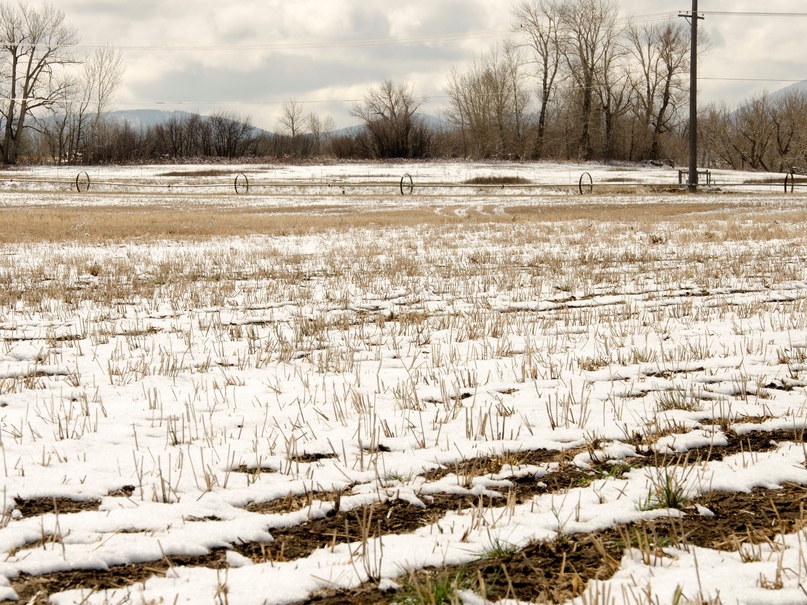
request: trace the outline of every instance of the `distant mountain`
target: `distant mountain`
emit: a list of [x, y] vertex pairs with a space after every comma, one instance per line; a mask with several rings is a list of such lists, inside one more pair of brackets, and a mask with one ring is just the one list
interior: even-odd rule
[[[162, 124], [173, 118], [184, 120], [190, 118], [193, 114], [189, 112], [177, 110], [143, 109], [121, 110], [108, 113], [108, 117], [122, 124], [127, 122], [134, 130], [144, 130]], [[419, 113], [415, 114], [424, 121], [429, 128], [436, 130], [443, 129], [448, 126], [445, 121], [430, 115]], [[335, 130], [331, 134], [335, 136], [355, 136], [361, 129], [363, 125], [359, 124]], [[255, 132], [269, 132], [256, 127]]]
[[[429, 114], [417, 113], [414, 115], [423, 121], [428, 128], [435, 131], [449, 129], [452, 127], [445, 121]], [[357, 124], [350, 126], [335, 130], [330, 133], [333, 136], [337, 137], [346, 136], [353, 137], [357, 135], [361, 132], [364, 125], [362, 124]]]
[[[107, 113], [107, 117], [122, 124], [126, 123], [132, 128], [136, 130], [145, 130], [165, 123], [174, 118], [183, 121], [190, 118], [195, 114], [189, 112], [177, 110], [141, 109], [135, 110], [121, 110]], [[262, 134], [273, 134], [258, 127], [253, 127], [253, 132], [255, 135]], [[208, 116], [201, 116], [204, 118]]]
[[428, 127], [433, 130], [443, 130], [451, 126], [444, 120], [438, 117], [433, 116], [429, 114], [417, 113], [416, 115], [421, 118]]
[[363, 125], [360, 124], [347, 127], [337, 129], [330, 132], [330, 136], [337, 137], [355, 137], [362, 131]]
[[807, 80], [798, 82], [773, 92], [768, 95], [769, 100], [775, 101], [784, 97], [789, 94], [797, 93], [802, 94], [807, 94]]
[[137, 130], [150, 128], [166, 122], [173, 117], [179, 118], [184, 120], [190, 118], [193, 114], [183, 111], [174, 110], [144, 109], [137, 109], [135, 110], [122, 110], [111, 112], [106, 115], [110, 118], [121, 123], [127, 123], [133, 128]]

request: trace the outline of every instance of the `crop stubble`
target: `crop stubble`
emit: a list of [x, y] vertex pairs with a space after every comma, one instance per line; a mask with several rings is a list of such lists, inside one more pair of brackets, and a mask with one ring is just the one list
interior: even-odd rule
[[[650, 275], [647, 283], [660, 282], [657, 271], [674, 271], [685, 292], [674, 300], [673, 312], [685, 317], [694, 300], [710, 297], [742, 318], [779, 304], [790, 317], [782, 322], [799, 331], [805, 327], [801, 300], [744, 301], [740, 294], [757, 292], [774, 281], [785, 282], [804, 279], [799, 249], [785, 259], [776, 254], [799, 240], [807, 221], [805, 212], [763, 199], [732, 201], [712, 199], [694, 201], [603, 203], [572, 206], [510, 206], [500, 215], [474, 210], [457, 214], [445, 208], [378, 212], [353, 212], [347, 204], [307, 217], [297, 209], [205, 208], [203, 212], [164, 207], [44, 208], [4, 208], [0, 241], [10, 245], [79, 242], [94, 245], [134, 242], [141, 246], [168, 240], [202, 242], [212, 238], [277, 237], [318, 234], [339, 237], [414, 229], [413, 239], [440, 250], [442, 238], [478, 233], [494, 244], [540, 246], [555, 237], [576, 248], [574, 258], [536, 256], [514, 267], [511, 259], [468, 249], [461, 266], [446, 266], [439, 270], [509, 287], [523, 277], [555, 284], [550, 308], [536, 313], [537, 325], [584, 324], [592, 313], [612, 313], [616, 325], [637, 314], [637, 309], [576, 306], [595, 297], [618, 293], [625, 271]], [[804, 489], [794, 484], [777, 491], [755, 490], [748, 494], [705, 493], [697, 500], [716, 514], [712, 519], [689, 515], [527, 545], [493, 562], [486, 559], [458, 569], [420, 571], [422, 584], [430, 574], [464, 574], [472, 587], [490, 597], [558, 601], [580, 593], [587, 580], [612, 574], [632, 536], [645, 537], [650, 552], [661, 535], [678, 543], [732, 549], [802, 528]], [[494, 506], [494, 501], [437, 493], [423, 510], [393, 499], [356, 510], [334, 510], [325, 518], [272, 532], [276, 542], [233, 545], [233, 549], [258, 562], [295, 559], [337, 543], [361, 541], [368, 522], [373, 535], [410, 532], [451, 511]], [[89, 297], [102, 303], [174, 289], [201, 287], [203, 303], [225, 297], [236, 289], [208, 265], [191, 272], [181, 265], [150, 269], [141, 284], [87, 258], [82, 274], [97, 278], [68, 287], [40, 276], [21, 276], [25, 287], [9, 269], [4, 306], [43, 297], [31, 284], [42, 283], [47, 295], [71, 305]], [[344, 363], [309, 343], [330, 331], [391, 322], [418, 347], [428, 346], [433, 323], [452, 324], [469, 341], [505, 335], [510, 326], [485, 310], [485, 317], [473, 325], [473, 310], [462, 310], [463, 319], [446, 318], [414, 305], [388, 317], [357, 316], [340, 325], [340, 319], [300, 319], [295, 342], [315, 371], [334, 372]], [[99, 590], [129, 585], [182, 564], [226, 568], [222, 551], [203, 557], [166, 556], [160, 561], [97, 572], [70, 572], [17, 578], [12, 584], [23, 602], [45, 602], [46, 594], [77, 587]], [[678, 359], [660, 359], [664, 352], [634, 348], [569, 359], [577, 371], [595, 372], [603, 367], [657, 362], [656, 374], [643, 374], [663, 381], [705, 372], [701, 362], [714, 353], [705, 349], [680, 351]], [[591, 473], [569, 463], [576, 451], [519, 451], [519, 464], [558, 463], [542, 480], [543, 484], [515, 482], [505, 500], [522, 503], [541, 493], [559, 493], [591, 481]], [[713, 422], [728, 436], [729, 445], [690, 452], [700, 462], [730, 454], [765, 451], [773, 440], [803, 442], [801, 431], [733, 433], [733, 425], [750, 419], [714, 414]], [[685, 427], [648, 423], [646, 431], [624, 435], [645, 456], [624, 460], [625, 468], [684, 464], [682, 457], [658, 459], [648, 447], [667, 433], [684, 434]], [[792, 383], [769, 381], [738, 385], [734, 397], [766, 399], [772, 390], [801, 388], [802, 348], [781, 348], [778, 361], [789, 369]], [[422, 474], [428, 482], [450, 472], [468, 479], [497, 472], [504, 460], [478, 458]], [[339, 502], [339, 493], [319, 493], [248, 505], [254, 513], [284, 514], [310, 505], [313, 499]], [[77, 514], [92, 502], [71, 507], [69, 501], [21, 500], [16, 506], [26, 517], [54, 511], [64, 515]], [[322, 595], [306, 602], [386, 602], [391, 596], [367, 585], [352, 592]], [[403, 247], [392, 264], [377, 269], [417, 277], [426, 264], [415, 249]], [[523, 383], [561, 375], [572, 366], [553, 368], [551, 356], [524, 360]], [[297, 280], [312, 278], [301, 260], [285, 254], [272, 277], [293, 286]], [[703, 407], [708, 400], [685, 388], [678, 397], [647, 390], [623, 395]], [[547, 411], [551, 424], [569, 422], [569, 404]], [[431, 402], [451, 412], [463, 405], [460, 397], [448, 395]], [[36, 379], [50, 380], [46, 373], [23, 385], [4, 382], [6, 392], [40, 387]], [[135, 368], [113, 373], [110, 366], [110, 381], [138, 380]], [[295, 352], [278, 349], [267, 363], [293, 361]], [[335, 263], [317, 273], [352, 280], [361, 274], [341, 275]], [[729, 289], [720, 277], [733, 272], [743, 285]], [[149, 338], [149, 328], [124, 335], [132, 340]], [[651, 301], [655, 295], [652, 287], [631, 292]], [[663, 316], [659, 310], [642, 313], [643, 323]], [[401, 405], [420, 406], [424, 403], [403, 395]], [[594, 245], [613, 241], [613, 254]], [[342, 250], [337, 262], [356, 262]], [[627, 230], [636, 246], [621, 243]], [[728, 250], [733, 256], [728, 264], [720, 257]], [[530, 310], [517, 312], [522, 322]], [[691, 364], [676, 370], [676, 361]]]

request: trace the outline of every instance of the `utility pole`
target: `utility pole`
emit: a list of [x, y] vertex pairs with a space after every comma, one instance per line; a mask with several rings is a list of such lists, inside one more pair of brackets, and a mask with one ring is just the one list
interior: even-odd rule
[[689, 145], [689, 166], [688, 191], [694, 193], [698, 191], [698, 173], [697, 169], [698, 159], [697, 116], [698, 105], [697, 94], [697, 76], [698, 54], [697, 44], [698, 34], [698, 21], [704, 18], [698, 14], [698, 0], [692, 0], [692, 13], [680, 13], [679, 16], [690, 19], [691, 31], [690, 84], [690, 98], [689, 121], [690, 136]]

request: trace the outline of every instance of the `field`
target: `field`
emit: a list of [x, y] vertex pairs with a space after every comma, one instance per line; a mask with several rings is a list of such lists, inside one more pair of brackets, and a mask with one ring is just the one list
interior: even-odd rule
[[[673, 169], [540, 164], [359, 164], [329, 166], [143, 167], [86, 171], [37, 167], [0, 174], [0, 603], [269, 605], [292, 603], [506, 604], [548, 602], [580, 605], [718, 603], [807, 603], [807, 448], [807, 197], [743, 173], [714, 174], [715, 184], [694, 197], [680, 192]], [[593, 189], [579, 194], [582, 173], [590, 175]]]

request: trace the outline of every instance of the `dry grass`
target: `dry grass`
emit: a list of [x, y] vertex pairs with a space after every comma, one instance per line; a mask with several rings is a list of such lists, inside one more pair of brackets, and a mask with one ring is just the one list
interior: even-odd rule
[[[472, 225], [515, 222], [567, 223], [573, 221], [617, 225], [621, 231], [629, 223], [642, 232], [661, 220], [672, 221], [707, 241], [747, 238], [753, 230], [755, 238], [777, 238], [793, 231], [793, 226], [807, 222], [807, 210], [791, 210], [779, 221], [770, 221], [770, 210], [748, 201], [728, 206], [723, 200], [708, 201], [650, 202], [637, 198], [636, 203], [586, 200], [585, 204], [560, 204], [556, 202], [508, 206], [503, 213], [493, 213], [492, 209], [463, 206], [432, 206], [395, 210], [363, 210], [349, 204], [310, 206], [257, 207], [153, 205], [135, 206], [82, 206], [60, 207], [55, 205], [11, 206], [0, 209], [0, 243], [67, 242], [95, 243], [130, 241], [146, 242], [165, 239], [195, 241], [224, 237], [241, 237], [253, 235], [294, 235], [326, 232], [334, 229], [408, 227], [419, 225]], [[714, 228], [700, 233], [691, 227], [709, 222], [713, 225], [718, 221]]]
[[253, 235], [293, 235], [338, 229], [413, 225], [458, 223], [463, 220], [455, 216], [441, 216], [429, 211], [400, 211], [351, 213], [344, 207], [317, 208], [322, 214], [307, 214], [311, 208], [286, 208], [268, 209], [209, 207], [187, 209], [151, 206], [145, 207], [24, 208], [6, 208], [0, 211], [0, 243], [41, 242], [110, 242], [134, 240], [142, 242], [164, 239], [198, 241], [221, 237], [241, 237]]

